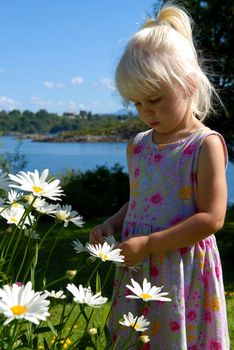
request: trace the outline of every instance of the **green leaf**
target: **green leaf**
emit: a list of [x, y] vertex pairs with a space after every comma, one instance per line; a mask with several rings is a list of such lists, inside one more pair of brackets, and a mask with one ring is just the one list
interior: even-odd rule
[[101, 280], [99, 272], [97, 270], [96, 279], [96, 293], [101, 292]]

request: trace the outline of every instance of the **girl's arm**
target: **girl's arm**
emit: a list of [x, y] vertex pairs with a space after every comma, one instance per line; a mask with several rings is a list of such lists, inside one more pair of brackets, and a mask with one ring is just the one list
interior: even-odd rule
[[104, 243], [104, 238], [111, 235], [115, 235], [120, 233], [122, 229], [124, 219], [126, 215], [128, 207], [128, 202], [121, 207], [121, 208], [118, 212], [109, 218], [103, 223], [93, 228], [90, 234], [90, 242], [93, 244]]
[[125, 257], [126, 264], [130, 266], [134, 265], [152, 253], [165, 252], [188, 246], [205, 238], [218, 231], [223, 226], [226, 210], [227, 196], [227, 192], [225, 172], [225, 156], [226, 152], [219, 136], [215, 135], [210, 135], [205, 138], [201, 147], [199, 158], [197, 177], [197, 213], [174, 226], [159, 232], [154, 232], [147, 236], [131, 237], [121, 244], [119, 248], [123, 249], [123, 253]]

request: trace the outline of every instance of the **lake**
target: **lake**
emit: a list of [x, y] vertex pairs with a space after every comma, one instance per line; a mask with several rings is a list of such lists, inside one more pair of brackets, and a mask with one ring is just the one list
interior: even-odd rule
[[[81, 171], [92, 170], [96, 168], [96, 166], [104, 165], [108, 167], [112, 167], [117, 163], [119, 163], [127, 173], [126, 150], [126, 143], [55, 143], [33, 142], [28, 139], [20, 141], [14, 137], [8, 136], [2, 136], [0, 139], [0, 154], [9, 153], [13, 154], [16, 148], [20, 143], [20, 153], [25, 155], [25, 158], [27, 163], [24, 170], [34, 171], [35, 168], [41, 171], [46, 168], [48, 168], [52, 174], [56, 175], [67, 169], [78, 169]], [[233, 205], [234, 201], [234, 165], [229, 162], [227, 170], [228, 196], [228, 202]]]

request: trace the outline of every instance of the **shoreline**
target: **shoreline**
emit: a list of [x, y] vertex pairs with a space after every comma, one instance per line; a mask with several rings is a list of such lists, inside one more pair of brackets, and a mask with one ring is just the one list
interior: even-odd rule
[[59, 134], [61, 135], [46, 135], [38, 133], [34, 134], [28, 134], [12, 133], [8, 133], [1, 136], [11, 136], [15, 137], [19, 139], [29, 139], [33, 141], [31, 142], [46, 142], [53, 143], [51, 142], [60, 143], [83, 143], [87, 142], [90, 143], [107, 142], [105, 143], [112, 142], [126, 142], [130, 141], [128, 139], [124, 139], [118, 136], [110, 135], [80, 135], [66, 136]]

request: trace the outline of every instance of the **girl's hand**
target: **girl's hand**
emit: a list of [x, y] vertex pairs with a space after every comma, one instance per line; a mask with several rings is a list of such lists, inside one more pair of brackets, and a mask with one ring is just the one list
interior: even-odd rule
[[123, 242], [118, 245], [118, 247], [122, 250], [120, 254], [125, 256], [125, 264], [128, 268], [129, 267], [136, 265], [142, 261], [147, 257], [150, 255], [149, 249], [148, 246], [148, 236], [133, 236], [135, 237], [130, 237]]
[[105, 237], [116, 234], [114, 228], [112, 224], [107, 222], [105, 223], [98, 225], [94, 227], [90, 233], [90, 243], [93, 244], [103, 244], [105, 241]]

